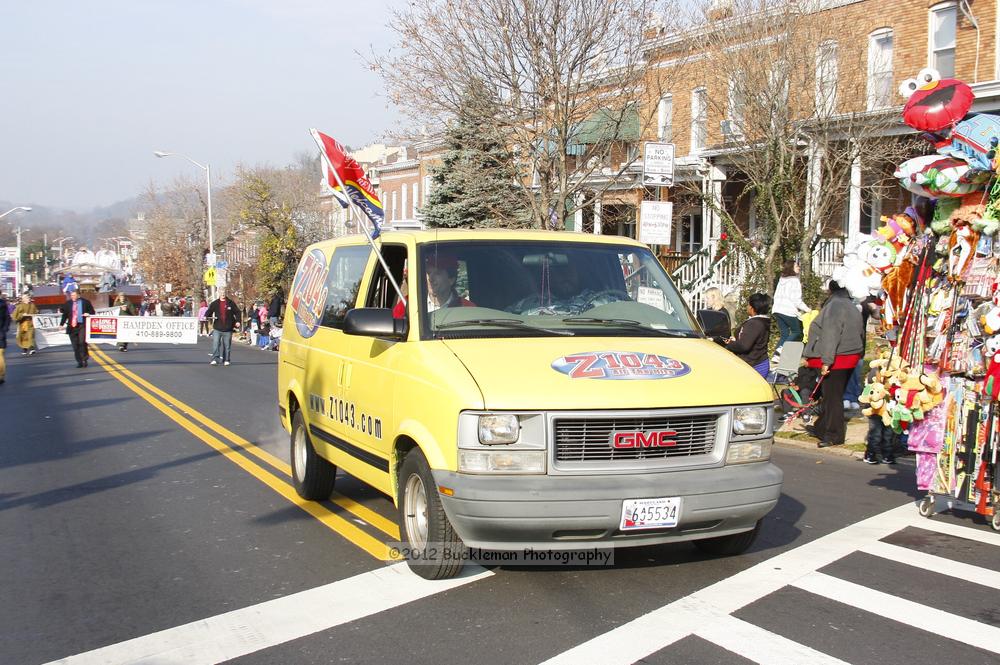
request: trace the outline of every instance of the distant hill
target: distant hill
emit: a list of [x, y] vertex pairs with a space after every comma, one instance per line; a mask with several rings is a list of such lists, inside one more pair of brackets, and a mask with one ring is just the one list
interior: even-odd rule
[[[40, 241], [45, 233], [51, 238], [64, 235], [73, 236], [77, 242], [90, 245], [96, 241], [95, 232], [102, 223], [110, 220], [121, 221], [127, 229], [127, 221], [143, 208], [140, 197], [136, 197], [82, 212], [34, 203], [13, 203], [0, 199], [0, 214], [18, 205], [27, 205], [33, 209], [28, 213], [20, 212], [9, 215], [0, 222], [0, 246], [13, 246], [16, 241], [13, 229], [19, 225], [25, 229], [22, 239], [23, 243], [27, 244]], [[103, 224], [104, 227], [120, 225]]]

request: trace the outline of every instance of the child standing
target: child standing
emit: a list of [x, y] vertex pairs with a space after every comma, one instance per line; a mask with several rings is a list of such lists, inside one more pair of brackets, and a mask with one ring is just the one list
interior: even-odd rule
[[895, 464], [894, 449], [896, 442], [896, 435], [891, 426], [886, 424], [882, 415], [890, 408], [890, 397], [887, 393], [885, 386], [888, 377], [883, 369], [882, 363], [877, 363], [870, 371], [866, 378], [865, 387], [858, 401], [869, 405], [862, 413], [868, 417], [869, 423], [866, 441], [866, 451], [862, 461], [868, 464], [879, 464], [881, 455], [881, 462], [888, 465]]
[[769, 372], [768, 345], [771, 323], [770, 315], [771, 297], [762, 293], [753, 293], [748, 300], [747, 310], [749, 317], [738, 329], [735, 335], [726, 343], [726, 348], [751, 365], [760, 375], [766, 379]]

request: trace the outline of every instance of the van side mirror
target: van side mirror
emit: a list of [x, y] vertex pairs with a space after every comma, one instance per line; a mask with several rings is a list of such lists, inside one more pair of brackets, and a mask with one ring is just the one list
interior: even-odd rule
[[728, 339], [731, 335], [731, 323], [728, 313], [724, 310], [712, 310], [705, 309], [697, 311], [696, 317], [706, 336], [715, 339]]
[[365, 336], [400, 340], [405, 339], [408, 333], [408, 319], [404, 318], [400, 319], [393, 317], [391, 308], [355, 308], [347, 312], [344, 323], [344, 333], [350, 335]]

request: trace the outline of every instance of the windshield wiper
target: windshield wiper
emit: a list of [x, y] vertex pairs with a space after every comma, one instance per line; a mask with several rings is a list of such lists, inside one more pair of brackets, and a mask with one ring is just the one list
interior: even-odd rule
[[448, 322], [436, 326], [435, 330], [440, 330], [477, 325], [486, 325], [534, 331], [543, 332], [555, 335], [573, 335], [572, 331], [564, 330], [555, 330], [531, 325], [519, 319], [507, 318], [481, 318], [477, 319], [471, 319]]
[[611, 326], [640, 330], [648, 332], [654, 332], [663, 336], [680, 337], [696, 337], [700, 336], [696, 332], [683, 330], [655, 328], [651, 326], [634, 320], [615, 318], [577, 317], [569, 317], [561, 320], [565, 323]]

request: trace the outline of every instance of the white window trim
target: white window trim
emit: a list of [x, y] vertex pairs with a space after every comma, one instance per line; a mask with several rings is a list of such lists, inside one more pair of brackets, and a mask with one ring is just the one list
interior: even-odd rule
[[[957, 2], [949, 0], [949, 1], [936, 4], [928, 8], [928, 37], [927, 60], [927, 67], [936, 68], [935, 55], [936, 50], [934, 43], [934, 15], [939, 12], [949, 9], [953, 9], [955, 13], [955, 42], [951, 48], [955, 60], [957, 60], [957, 39], [959, 11]], [[949, 75], [957, 75], [956, 71]]]
[[[691, 100], [690, 145], [689, 154], [693, 155], [699, 153], [704, 150], [708, 140], [708, 111], [707, 88], [702, 85], [693, 89], [691, 93]], [[704, 107], [703, 112], [697, 111], [698, 99], [704, 94]], [[697, 133], [701, 134], [701, 145], [696, 145], [695, 137]], [[702, 127], [699, 133], [699, 123]], [[698, 122], [701, 116], [701, 123]]]
[[[657, 112], [657, 139], [660, 141], [665, 141], [669, 142], [673, 140], [673, 95], [669, 93], [661, 95], [658, 105]], [[669, 113], [666, 112], [669, 107]]]
[[[872, 54], [872, 46], [875, 41], [886, 36], [892, 36], [892, 55], [890, 59], [890, 72], [895, 80], [894, 62], [895, 54], [895, 31], [890, 27], [884, 27], [872, 31], [868, 36], [868, 42], [866, 82], [866, 108], [870, 111], [885, 108], [892, 105], [890, 99], [887, 105], [875, 104], [873, 92], [871, 84], [873, 79]], [[890, 81], [890, 91], [893, 89]]]
[[[839, 78], [839, 50], [837, 42], [833, 40], [826, 40], [818, 45], [816, 51], [815, 84], [815, 103], [818, 115], [826, 116], [835, 115], [837, 107], [837, 97]], [[824, 57], [825, 53], [832, 53], [832, 88], [829, 95], [831, 99], [827, 99], [827, 92], [823, 88], [823, 73]]]
[[741, 105], [736, 105], [737, 89], [737, 76], [742, 76], [740, 72], [729, 79], [727, 91], [727, 117], [732, 123], [731, 128], [734, 136], [743, 136], [743, 125], [746, 103], [746, 99], [743, 100]]

